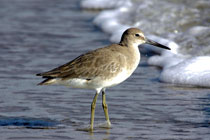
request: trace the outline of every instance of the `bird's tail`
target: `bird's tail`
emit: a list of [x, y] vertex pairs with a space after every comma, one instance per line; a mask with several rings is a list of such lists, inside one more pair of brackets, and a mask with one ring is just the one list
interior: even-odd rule
[[55, 83], [56, 79], [52, 78], [47, 78], [49, 79], [46, 79], [38, 84], [36, 85], [51, 85]]

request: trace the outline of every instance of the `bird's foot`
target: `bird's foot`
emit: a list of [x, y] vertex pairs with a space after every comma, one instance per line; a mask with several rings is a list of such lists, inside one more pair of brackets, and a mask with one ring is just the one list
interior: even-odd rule
[[[107, 121], [102, 123], [96, 124], [95, 125], [96, 130], [98, 128], [99, 129], [100, 128], [107, 129], [111, 129], [111, 125], [110, 121]], [[89, 126], [85, 126], [77, 129], [75, 130], [88, 132], [92, 133], [94, 129], [93, 127], [92, 129], [90, 125], [87, 125]]]
[[90, 125], [88, 126], [82, 127], [75, 130], [88, 132], [93, 132], [93, 127], [92, 129]]
[[100, 128], [104, 128], [109, 129], [111, 128], [111, 122], [110, 121], [106, 121], [106, 122], [98, 124], [96, 124], [96, 127]]

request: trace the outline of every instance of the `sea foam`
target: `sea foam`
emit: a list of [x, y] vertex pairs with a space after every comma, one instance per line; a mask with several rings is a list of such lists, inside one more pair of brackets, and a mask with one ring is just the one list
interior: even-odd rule
[[81, 1], [81, 7], [88, 9], [107, 9], [119, 7], [126, 4], [130, 4], [131, 3], [130, 0], [85, 0]]
[[177, 64], [170, 67], [165, 67], [161, 73], [160, 78], [161, 81], [166, 82], [177, 84], [183, 84], [196, 86], [205, 87], [210, 87], [210, 64], [209, 66], [210, 61], [210, 57], [208, 56], [202, 56], [198, 57], [193, 57], [180, 62], [180, 63]]

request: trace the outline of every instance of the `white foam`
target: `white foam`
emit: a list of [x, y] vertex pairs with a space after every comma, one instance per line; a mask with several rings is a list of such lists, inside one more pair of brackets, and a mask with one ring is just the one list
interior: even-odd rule
[[196, 36], [200, 36], [208, 30], [210, 30], [210, 27], [200, 26], [197, 26], [190, 28], [188, 32], [190, 34]]
[[112, 1], [108, 0], [85, 0], [81, 1], [81, 6], [82, 8], [93, 9], [107, 9], [119, 7], [123, 5], [131, 3], [130, 2], [130, 0], [110, 0]]
[[210, 64], [209, 66], [210, 61], [210, 57], [208, 56], [201, 56], [199, 57], [194, 57], [181, 62], [173, 66], [165, 68], [162, 72], [160, 76], [160, 80], [164, 82], [167, 82], [177, 84], [191, 85], [205, 87], [210, 87]]
[[131, 7], [131, 3], [125, 3], [125, 5], [121, 7], [111, 10], [107, 10], [103, 11], [95, 18], [93, 22], [98, 26], [105, 32], [110, 34], [111, 35], [110, 40], [112, 42], [119, 42], [120, 40], [120, 38], [123, 32], [130, 27], [129, 25], [125, 25], [120, 23], [119, 18], [129, 11], [129, 7]]
[[183, 61], [184, 61], [185, 58], [183, 56], [174, 54], [169, 52], [165, 53], [162, 53], [162, 55], [157, 55], [153, 56], [148, 59], [148, 64], [151, 65], [157, 66], [163, 68], [163, 69], [166, 68], [176, 65]]

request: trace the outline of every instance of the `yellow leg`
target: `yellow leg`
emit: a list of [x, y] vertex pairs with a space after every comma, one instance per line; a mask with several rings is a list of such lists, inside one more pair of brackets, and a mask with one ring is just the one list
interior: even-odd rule
[[97, 98], [99, 93], [97, 91], [92, 102], [91, 107], [91, 114], [90, 127], [91, 132], [93, 130], [94, 120], [95, 110]]
[[102, 105], [104, 112], [107, 123], [108, 123], [108, 127], [112, 126], [111, 125], [109, 118], [108, 109], [108, 105], [106, 103], [106, 99], [105, 92], [103, 89], [102, 94]]

